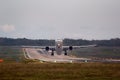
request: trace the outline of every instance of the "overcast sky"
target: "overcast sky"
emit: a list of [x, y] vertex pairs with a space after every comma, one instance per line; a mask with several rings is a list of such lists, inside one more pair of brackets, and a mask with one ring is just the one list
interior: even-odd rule
[[120, 38], [120, 0], [0, 0], [0, 37], [20, 38], [24, 38], [23, 37], [31, 39], [56, 39], [69, 38], [80, 39], [78, 38], [87, 39], [105, 39], [116, 38], [116, 37]]

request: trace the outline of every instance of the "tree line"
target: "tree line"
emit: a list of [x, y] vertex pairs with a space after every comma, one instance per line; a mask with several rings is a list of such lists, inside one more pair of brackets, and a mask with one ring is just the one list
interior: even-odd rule
[[65, 45], [72, 45], [70, 46], [74, 45], [78, 46], [83, 45], [89, 45], [96, 44], [98, 46], [111, 46], [109, 47], [116, 46], [120, 46], [120, 39], [118, 38], [113, 38], [115, 39], [105, 40], [89, 40], [77, 39], [78, 40], [74, 39], [64, 39], [64, 41], [63, 41]]
[[[5, 38], [1, 37], [0, 40], [0, 46], [23, 46], [21, 45], [30, 46], [54, 46], [55, 44], [55, 40], [41, 39], [35, 39], [37, 40], [23, 38], [19, 38], [15, 39], [11, 38]], [[116, 38], [108, 40], [91, 40], [77, 39], [67, 39], [67, 38], [63, 40], [63, 44], [66, 46], [76, 46], [85, 45], [89, 45], [96, 44], [98, 46], [111, 46], [109, 47], [116, 46], [120, 46], [120, 38]]]
[[27, 46], [50, 46], [54, 45], [55, 41], [53, 40], [42, 39], [36, 40], [29, 39], [23, 38], [14, 39], [12, 38], [0, 38], [0, 45], [5, 46], [24, 46], [22, 45]]

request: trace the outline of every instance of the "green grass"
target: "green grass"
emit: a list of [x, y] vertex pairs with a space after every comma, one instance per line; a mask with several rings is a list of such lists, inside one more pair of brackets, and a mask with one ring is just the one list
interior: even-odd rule
[[13, 61], [17, 61], [18, 62], [22, 60], [24, 56], [23, 57], [23, 52], [21, 48], [20, 47], [6, 46], [0, 46], [0, 59], [4, 59], [4, 61], [9, 61], [7, 62]]
[[75, 50], [74, 49], [72, 53], [70, 53], [70, 54], [81, 57], [88, 57], [93, 58], [91, 57], [102, 58], [109, 58], [120, 59], [120, 47], [92, 47], [90, 48], [82, 48]]
[[73, 64], [67, 63], [31, 63], [27, 64], [21, 63], [4, 63], [0, 64], [0, 80], [120, 80], [120, 64], [111, 63], [107, 64], [103, 63], [71, 63]]
[[[13, 47], [1, 46], [0, 49], [0, 58], [4, 59], [5, 61], [2, 63], [0, 63], [0, 80], [120, 80], [120, 64], [118, 63], [41, 63], [37, 61], [39, 60], [25, 60], [24, 57], [23, 53], [21, 48], [17, 47]], [[76, 50], [76, 52], [78, 51], [80, 57], [82, 56], [86, 57], [93, 56], [98, 57], [100, 56], [105, 57], [110, 55], [110, 57], [113, 56], [117, 57], [115, 56], [117, 55], [119, 59], [120, 55], [120, 53], [119, 55], [120, 50], [119, 48], [115, 48], [97, 47], [95, 48], [82, 48], [78, 50]], [[15, 62], [19, 60], [19, 63], [17, 63]]]

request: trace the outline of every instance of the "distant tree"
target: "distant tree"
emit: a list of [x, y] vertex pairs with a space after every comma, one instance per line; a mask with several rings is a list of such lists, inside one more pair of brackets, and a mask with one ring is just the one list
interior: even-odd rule
[[[55, 44], [55, 40], [51, 40], [43, 39], [35, 40], [23, 38], [14, 39], [10, 38], [0, 38], [0, 46], [19, 46], [23, 45], [30, 46], [54, 46]], [[97, 44], [99, 46], [110, 46], [108, 47], [116, 46], [120, 46], [120, 39], [118, 38], [107, 40], [90, 40], [76, 39], [67, 39], [67, 38], [63, 40], [63, 44], [67, 46], [77, 46], [84, 45]]]

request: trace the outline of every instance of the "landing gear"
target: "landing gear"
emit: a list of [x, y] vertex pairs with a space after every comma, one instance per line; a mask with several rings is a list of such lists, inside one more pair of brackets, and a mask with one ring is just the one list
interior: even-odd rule
[[54, 50], [52, 50], [51, 56], [54, 56]]
[[67, 55], [67, 50], [63, 50], [65, 51], [64, 55]]

